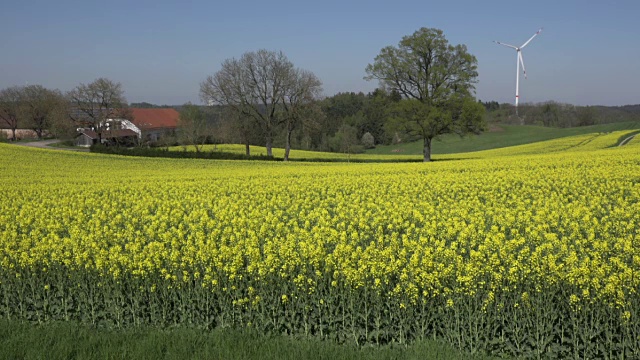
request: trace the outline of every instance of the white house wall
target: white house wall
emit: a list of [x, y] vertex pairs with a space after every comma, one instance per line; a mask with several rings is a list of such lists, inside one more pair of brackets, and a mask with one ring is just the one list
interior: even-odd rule
[[128, 129], [134, 131], [137, 135], [138, 139], [142, 139], [142, 130], [139, 128], [129, 120], [123, 119], [118, 119], [112, 120], [114, 119], [108, 119], [107, 122], [119, 122], [121, 127], [121, 129]]

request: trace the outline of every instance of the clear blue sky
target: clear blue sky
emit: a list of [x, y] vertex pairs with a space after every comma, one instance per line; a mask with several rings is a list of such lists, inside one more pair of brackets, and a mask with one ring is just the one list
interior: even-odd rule
[[513, 102], [515, 88], [515, 51], [493, 44], [494, 39], [519, 46], [541, 27], [545, 30], [523, 52], [529, 78], [521, 82], [521, 102], [538, 102], [551, 100], [579, 105], [619, 105], [640, 103], [640, 1], [572, 1], [425, 1], [331, 0], [310, 2], [281, 0], [263, 1], [248, 0], [240, 1], [31, 1], [8, 1], [3, 5], [0, 26], [0, 89], [13, 85], [37, 84], [66, 91], [81, 83], [88, 83], [101, 76], [121, 83], [130, 102], [144, 101], [159, 104], [199, 103], [199, 83], [220, 69], [222, 61], [259, 49], [282, 50], [296, 66], [314, 72], [323, 82], [325, 96], [339, 92], [372, 90], [379, 84], [363, 80], [365, 68], [384, 46], [397, 44], [402, 37], [424, 27], [440, 28], [452, 44], [465, 44], [478, 59], [479, 75], [476, 96], [485, 101]]

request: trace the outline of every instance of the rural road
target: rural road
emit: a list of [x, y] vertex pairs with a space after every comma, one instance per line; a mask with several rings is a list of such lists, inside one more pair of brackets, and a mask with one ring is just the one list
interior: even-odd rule
[[15, 145], [33, 147], [54, 150], [77, 151], [83, 152], [87, 152], [90, 150], [86, 148], [79, 148], [57, 147], [53, 147], [48, 145], [59, 142], [61, 141], [57, 139], [50, 139], [48, 140], [35, 141], [31, 142], [15, 143]]

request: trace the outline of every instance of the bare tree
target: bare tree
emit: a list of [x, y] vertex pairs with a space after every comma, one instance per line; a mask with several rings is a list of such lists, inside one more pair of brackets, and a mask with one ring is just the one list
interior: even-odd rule
[[47, 89], [40, 85], [29, 85], [22, 89], [22, 106], [19, 115], [25, 124], [35, 131], [40, 140], [43, 136], [44, 131], [50, 130], [53, 125], [62, 114], [66, 101], [60, 91]]
[[19, 116], [23, 93], [23, 87], [13, 86], [0, 91], [0, 120], [10, 128], [12, 132], [12, 139], [16, 141], [16, 129], [18, 128]]
[[202, 82], [200, 91], [203, 102], [230, 106], [238, 113], [254, 119], [262, 130], [265, 139], [268, 156], [272, 156], [272, 145], [275, 128], [282, 120], [278, 108], [284, 96], [285, 86], [293, 69], [293, 65], [282, 52], [269, 51], [264, 49], [256, 52], [247, 52], [239, 59], [234, 58], [225, 60], [222, 64], [222, 69]]
[[250, 157], [250, 145], [252, 138], [256, 137], [256, 131], [253, 119], [241, 113], [230, 107], [224, 107], [221, 113], [221, 118], [219, 130], [219, 134], [222, 141], [229, 142], [239, 142], [245, 145], [245, 154]]
[[71, 110], [70, 115], [73, 121], [79, 126], [91, 126], [98, 135], [99, 141], [101, 144], [103, 130], [115, 128], [107, 123], [109, 119], [122, 119], [130, 117], [130, 113], [127, 109], [127, 103], [120, 83], [116, 83], [106, 78], [100, 78], [89, 84], [81, 84], [67, 94], [73, 108]]
[[188, 103], [183, 105], [180, 111], [180, 116], [178, 126], [178, 139], [181, 144], [186, 147], [186, 145], [193, 145], [198, 153], [200, 152], [207, 141], [213, 134], [213, 128], [211, 123], [204, 112], [199, 106]]
[[294, 69], [289, 72], [289, 75], [285, 83], [282, 101], [284, 113], [282, 122], [285, 126], [286, 134], [284, 161], [288, 161], [291, 147], [291, 136], [293, 131], [300, 126], [301, 122], [306, 118], [311, 118], [320, 111], [316, 101], [320, 97], [322, 90], [322, 83], [312, 72], [299, 69]]

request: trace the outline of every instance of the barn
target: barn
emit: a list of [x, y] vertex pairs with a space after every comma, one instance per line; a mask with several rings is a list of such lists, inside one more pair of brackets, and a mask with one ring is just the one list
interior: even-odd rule
[[103, 145], [133, 145], [137, 143], [148, 144], [152, 144], [168, 136], [174, 135], [179, 122], [179, 114], [175, 109], [169, 108], [132, 108], [128, 110], [129, 119], [108, 119], [102, 128], [101, 134], [97, 134], [96, 129], [90, 128], [77, 129], [79, 130], [74, 142], [78, 146], [83, 146], [87, 147], [97, 143], [101, 137]]

